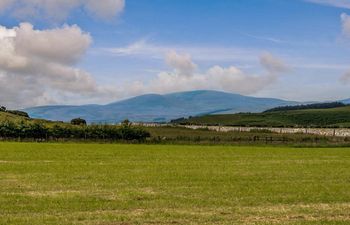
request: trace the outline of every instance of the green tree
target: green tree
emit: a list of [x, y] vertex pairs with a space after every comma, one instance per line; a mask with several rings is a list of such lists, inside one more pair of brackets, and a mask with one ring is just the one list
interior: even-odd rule
[[81, 118], [74, 118], [76, 119], [72, 119], [71, 122], [72, 125], [78, 125], [82, 126], [87, 125], [87, 124], [86, 120], [85, 120]]

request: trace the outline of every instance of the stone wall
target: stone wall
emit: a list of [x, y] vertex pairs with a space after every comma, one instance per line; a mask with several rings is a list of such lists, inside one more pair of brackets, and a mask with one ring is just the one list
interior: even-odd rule
[[[252, 130], [268, 130], [277, 133], [288, 133], [290, 134], [297, 133], [312, 134], [324, 136], [350, 137], [350, 129], [346, 129], [338, 128], [335, 129], [331, 128], [280, 128], [258, 127], [239, 127], [217, 126], [207, 126], [187, 125], [178, 125], [179, 126], [177, 127], [182, 127], [190, 129], [208, 129], [213, 131], [222, 132], [238, 131], [243, 132], [249, 132]], [[171, 124], [146, 123], [134, 123], [132, 124], [136, 126], [155, 127], [160, 127], [171, 126], [176, 127], [177, 125]]]
[[191, 129], [207, 129], [220, 132], [226, 132], [235, 131], [248, 132], [252, 130], [269, 130], [273, 132], [280, 133], [297, 133], [312, 134], [326, 136], [327, 136], [350, 137], [350, 129], [344, 129], [338, 128], [334, 129], [328, 128], [269, 128], [263, 127], [265, 128], [257, 127], [236, 127], [214, 126], [202, 126], [188, 125], [184, 125], [186, 126], [181, 126], [183, 127]]

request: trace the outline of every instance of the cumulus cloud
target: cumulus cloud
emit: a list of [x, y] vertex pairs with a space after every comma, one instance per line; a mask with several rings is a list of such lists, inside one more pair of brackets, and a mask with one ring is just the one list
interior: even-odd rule
[[0, 99], [0, 103], [12, 107], [21, 107], [54, 102], [55, 97], [51, 93], [58, 92], [63, 96], [66, 94], [74, 94], [80, 96], [99, 95], [104, 94], [105, 90], [97, 85], [93, 77], [85, 71], [74, 67], [90, 45], [91, 41], [90, 35], [83, 32], [78, 26], [64, 26], [60, 28], [48, 30], [35, 30], [31, 24], [27, 23], [23, 23], [16, 27], [10, 29], [0, 26], [0, 86], [1, 92]]
[[197, 66], [191, 59], [190, 55], [183, 55], [173, 52], [167, 55], [165, 60], [167, 64], [175, 70], [168, 72], [162, 72], [148, 84], [138, 85], [138, 89], [144, 92], [152, 92], [163, 93], [179, 91], [184, 91], [196, 89], [204, 89], [221, 90], [243, 94], [253, 94], [263, 89], [278, 80], [280, 74], [286, 72], [287, 65], [280, 59], [269, 53], [263, 54], [260, 58], [261, 65], [266, 71], [258, 75], [246, 73], [235, 66], [224, 67], [218, 66], [214, 66], [202, 73], [196, 73]]
[[196, 64], [192, 62], [191, 56], [187, 54], [181, 55], [174, 51], [170, 51], [166, 56], [166, 60], [167, 65], [175, 69], [175, 71], [178, 75], [182, 76], [192, 76], [197, 67], [197, 65]]
[[79, 27], [75, 25], [71, 26], [66, 25], [61, 28], [57, 29], [45, 30], [44, 31], [34, 30], [32, 25], [27, 23], [22, 23], [18, 29], [16, 29], [16, 38], [14, 39], [17, 53], [18, 53], [24, 56], [34, 56], [40, 59], [46, 59], [63, 63], [76, 63], [81, 57], [85, 52], [90, 45], [92, 41], [91, 37], [87, 34], [82, 32]]
[[125, 0], [59, 0], [0, 0], [0, 12], [8, 10], [10, 14], [17, 18], [24, 19], [28, 19], [44, 17], [56, 22], [60, 22], [66, 19], [69, 15], [72, 10], [79, 8], [85, 9], [90, 15], [95, 16], [99, 18], [106, 19], [110, 19], [116, 16], [122, 12], [124, 8], [125, 4]]
[[271, 73], [282, 73], [287, 71], [288, 70], [288, 66], [280, 59], [274, 56], [270, 53], [268, 52], [266, 52], [260, 56], [260, 62], [261, 64], [265, 69]]

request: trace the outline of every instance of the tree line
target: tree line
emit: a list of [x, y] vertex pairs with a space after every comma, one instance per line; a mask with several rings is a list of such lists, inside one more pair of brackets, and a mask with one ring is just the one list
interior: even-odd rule
[[17, 123], [10, 121], [3, 122], [0, 122], [0, 138], [5, 139], [30, 139], [38, 141], [44, 141], [65, 139], [80, 140], [106, 140], [113, 141], [122, 140], [133, 141], [131, 140], [143, 141], [149, 137], [150, 137], [150, 133], [142, 128], [134, 127], [128, 122], [124, 122], [121, 126], [109, 125], [72, 125], [63, 123], [61, 124], [55, 123], [57, 124], [44, 123], [36, 121], [32, 122], [24, 122], [22, 121]]
[[332, 102], [330, 103], [319, 103], [302, 105], [288, 106], [283, 106], [274, 108], [264, 111], [264, 113], [272, 112], [289, 111], [295, 110], [314, 109], [326, 109], [342, 107], [348, 106], [346, 104], [339, 102]]

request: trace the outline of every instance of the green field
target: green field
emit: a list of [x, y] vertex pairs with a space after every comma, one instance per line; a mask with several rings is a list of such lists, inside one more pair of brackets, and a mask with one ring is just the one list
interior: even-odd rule
[[328, 109], [314, 109], [296, 110], [272, 112], [260, 113], [244, 113], [221, 115], [206, 115], [178, 121], [179, 123], [194, 124], [221, 125], [240, 126], [253, 126], [276, 127], [293, 127], [297, 126], [306, 127], [350, 127], [350, 106], [343, 107]]
[[193, 224], [350, 224], [350, 148], [326, 148], [320, 149], [253, 147], [142, 145], [55, 144], [54, 144], [0, 143], [0, 224], [28, 225], [35, 224]]

